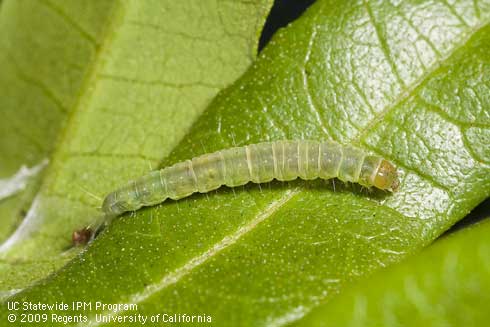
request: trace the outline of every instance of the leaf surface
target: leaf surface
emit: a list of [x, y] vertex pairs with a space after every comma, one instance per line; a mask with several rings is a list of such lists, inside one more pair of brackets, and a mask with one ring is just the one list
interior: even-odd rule
[[490, 222], [486, 221], [467, 230], [460, 231], [435, 243], [418, 255], [410, 258], [401, 264], [381, 272], [351, 288], [330, 303], [316, 309], [294, 326], [417, 326], [486, 326], [490, 317], [486, 304], [490, 301], [490, 241], [488, 237], [490, 230]]
[[55, 142], [73, 109], [76, 105], [78, 93], [105, 39], [106, 26], [114, 9], [114, 3], [110, 1], [89, 2], [80, 16], [80, 5], [48, 0], [42, 1], [21, 0], [2, 2], [0, 12], [0, 63], [2, 70], [0, 77], [0, 87], [2, 91], [0, 105], [4, 119], [0, 120], [0, 216], [2, 220], [0, 227], [0, 241], [4, 241], [25, 216], [25, 210], [37, 190], [42, 173], [47, 161], [55, 146]]
[[[41, 0], [37, 1], [6, 1], [2, 7], [3, 41], [10, 52], [2, 52], [2, 63], [8, 74], [1, 76], [5, 83], [3, 100], [13, 118], [3, 122], [10, 128], [3, 130], [7, 135], [0, 137], [1, 147], [6, 149], [3, 173], [12, 174], [22, 165], [30, 166], [50, 154], [50, 163], [39, 185], [14, 208], [8, 201], [2, 204], [7, 212], [22, 211], [22, 204], [28, 203], [23, 221], [0, 246], [0, 289], [4, 291], [21, 288], [55, 270], [76, 254], [70, 247], [72, 231], [80, 228], [97, 219], [101, 198], [121, 182], [156, 167], [187, 131], [195, 119], [219, 90], [240, 76], [256, 55], [259, 34], [272, 2], [268, 0], [243, 2], [229, 1], [130, 1], [90, 2]], [[39, 49], [40, 60], [32, 61], [32, 53]], [[96, 31], [100, 24], [104, 32], [99, 40]]]
[[[400, 191], [394, 194], [362, 190], [355, 185], [319, 181], [263, 184], [194, 195], [181, 201], [171, 201], [118, 218], [85, 252], [51, 278], [13, 298], [53, 301], [60, 296], [67, 301], [77, 300], [137, 303], [139, 313], [148, 315], [160, 312], [210, 315], [215, 326], [283, 325], [300, 318], [315, 307], [335, 296], [351, 283], [403, 258], [428, 244], [490, 194], [490, 150], [484, 140], [490, 129], [490, 99], [487, 95], [490, 84], [490, 3], [466, 1], [455, 4], [431, 1], [377, 2], [319, 0], [298, 20], [276, 35], [247, 73], [231, 87], [219, 94], [162, 166], [227, 147], [277, 139], [330, 139], [353, 144], [390, 159], [398, 165], [401, 177]], [[131, 312], [103, 312], [111, 316], [131, 314]]]

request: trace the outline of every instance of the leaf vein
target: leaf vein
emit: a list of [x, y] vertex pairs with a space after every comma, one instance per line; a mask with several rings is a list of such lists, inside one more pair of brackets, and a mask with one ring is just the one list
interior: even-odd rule
[[48, 0], [39, 0], [41, 4], [44, 4], [46, 8], [50, 9], [51, 11], [55, 13], [71, 26], [85, 39], [90, 43], [96, 47], [97, 43], [94, 37], [84, 30], [73, 18], [68, 15], [61, 9], [57, 6], [52, 3]]
[[313, 29], [308, 45], [303, 66], [301, 69], [301, 72], [303, 80], [303, 89], [304, 89], [308, 104], [320, 126], [323, 132], [330, 137], [335, 134], [333, 133], [327, 128], [327, 124], [323, 121], [322, 116], [319, 111], [315, 104], [310, 90], [309, 85], [308, 77], [306, 71], [306, 67], [310, 59], [310, 56], [317, 32], [315, 25], [313, 25]]
[[406, 86], [397, 69], [392, 57], [390, 49], [385, 37], [383, 37], [381, 28], [379, 24], [377, 23], [371, 8], [368, 1], [364, 0], [364, 5], [368, 15], [370, 21], [375, 31], [375, 34], [379, 42], [380, 47], [383, 53], [385, 58], [397, 80], [400, 85]]
[[126, 77], [107, 74], [98, 74], [98, 78], [103, 79], [107, 79], [116, 81], [142, 85], [157, 86], [162, 86], [171, 88], [180, 89], [196, 87], [200, 87], [214, 89], [219, 89], [223, 88], [223, 85], [208, 83], [200, 81], [184, 83], [177, 83], [155, 80], [140, 80]]
[[440, 67], [442, 63], [450, 58], [458, 49], [466, 44], [472, 36], [489, 24], [489, 21], [485, 21], [471, 29], [461, 37], [461, 42], [455, 45], [452, 50], [438, 60], [436, 60], [428, 71], [420, 76], [412, 85], [403, 90], [393, 102], [384, 108], [372, 119], [368, 123], [364, 128], [360, 130], [357, 136], [351, 141], [354, 143], [361, 143], [361, 140], [365, 134], [373, 130], [374, 126], [382, 121], [385, 116], [399, 105], [410, 97], [417, 88], [424, 84], [431, 75], [433, 73]]
[[34, 86], [40, 90], [48, 99], [50, 99], [61, 112], [66, 113], [69, 111], [63, 104], [61, 100], [56, 97], [56, 96], [42, 81], [32, 78], [22, 71], [21, 66], [15, 59], [15, 57], [11, 54], [9, 50], [4, 51], [12, 64], [19, 79], [26, 83]]
[[[258, 225], [282, 208], [281, 207], [302, 191], [298, 189], [286, 191], [281, 198], [274, 201], [259, 214], [247, 224], [237, 229], [235, 233], [227, 236], [200, 255], [193, 257], [183, 265], [163, 277], [158, 283], [147, 286], [144, 290], [131, 296], [128, 303], [133, 303], [137, 304], [143, 302], [154, 294], [178, 282], [194, 270], [224, 250], [235, 244], [239, 240], [250, 232], [254, 230]], [[115, 312], [112, 311], [104, 313], [104, 315], [113, 316], [125, 312], [123, 310]], [[90, 326], [98, 326], [100, 323], [93, 322]]]

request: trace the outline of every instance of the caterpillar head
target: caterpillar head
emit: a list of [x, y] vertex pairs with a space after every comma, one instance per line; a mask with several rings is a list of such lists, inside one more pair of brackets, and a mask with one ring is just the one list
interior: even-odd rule
[[380, 164], [374, 177], [373, 184], [376, 187], [383, 190], [388, 190], [394, 192], [398, 191], [399, 183], [398, 174], [396, 168], [393, 164], [388, 161], [383, 159]]

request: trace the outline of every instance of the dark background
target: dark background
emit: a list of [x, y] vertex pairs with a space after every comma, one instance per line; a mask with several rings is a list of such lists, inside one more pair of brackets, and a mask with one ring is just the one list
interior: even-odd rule
[[[309, 6], [315, 2], [315, 0], [276, 0], [264, 26], [259, 43], [259, 51], [261, 51], [271, 38], [275, 31], [276, 31], [280, 28], [285, 26], [300, 16]], [[447, 233], [450, 233], [461, 228], [475, 223], [485, 218], [490, 218], [490, 199], [488, 199], [476, 207], [476, 208], [463, 219], [454, 225]]]

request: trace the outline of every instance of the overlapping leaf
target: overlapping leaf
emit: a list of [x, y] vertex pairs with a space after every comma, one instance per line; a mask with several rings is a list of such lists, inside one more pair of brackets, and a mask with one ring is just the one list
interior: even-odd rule
[[434, 326], [438, 325], [455, 326], [486, 326], [490, 317], [486, 305], [490, 299], [490, 241], [488, 237], [490, 230], [490, 223], [487, 221], [468, 230], [460, 231], [444, 240], [439, 241], [420, 254], [393, 268], [384, 271], [347, 291], [330, 304], [322, 306], [294, 325], [296, 326], [408, 326]]
[[83, 15], [78, 15], [76, 20], [72, 18], [80, 12], [80, 4], [64, 5], [58, 1], [37, 1], [21, 0], [2, 3], [0, 15], [0, 63], [2, 70], [0, 77], [0, 106], [3, 118], [0, 122], [0, 178], [2, 179], [0, 197], [0, 241], [4, 241], [21, 221], [30, 202], [39, 185], [40, 174], [56, 144], [56, 139], [77, 103], [77, 96], [101, 46], [104, 42], [106, 26], [111, 19], [111, 14], [114, 9], [114, 1], [104, 1], [92, 2], [85, 6]]

